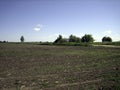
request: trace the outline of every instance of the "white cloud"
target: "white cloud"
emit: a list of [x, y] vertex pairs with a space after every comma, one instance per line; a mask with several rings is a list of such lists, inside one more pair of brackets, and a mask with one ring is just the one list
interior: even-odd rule
[[107, 30], [103, 32], [104, 35], [108, 35], [112, 34], [112, 31], [111, 30]]
[[43, 25], [39, 24], [38, 23], [34, 29], [36, 31], [40, 31]]

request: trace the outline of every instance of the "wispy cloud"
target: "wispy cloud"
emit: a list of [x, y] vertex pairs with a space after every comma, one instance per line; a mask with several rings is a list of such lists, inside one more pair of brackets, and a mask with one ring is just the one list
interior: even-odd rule
[[36, 31], [40, 31], [43, 26], [44, 25], [38, 24], [37, 24], [34, 29]]

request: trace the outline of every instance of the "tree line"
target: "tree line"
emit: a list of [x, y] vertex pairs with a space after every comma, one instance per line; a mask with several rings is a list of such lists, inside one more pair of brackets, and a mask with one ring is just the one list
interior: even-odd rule
[[[54, 40], [53, 44], [59, 44], [69, 42], [79, 43], [83, 42], [84, 44], [84, 42], [89, 43], [91, 43], [95, 41], [95, 40], [92, 36], [91, 34], [86, 34], [83, 36], [81, 38], [71, 34], [69, 37], [70, 38], [63, 38], [62, 35], [59, 35], [55, 41]], [[112, 42], [112, 38], [110, 37], [108, 37], [104, 36], [101, 41], [104, 42]], [[22, 35], [20, 38], [21, 43], [23, 43], [25, 40], [24, 36]], [[9, 41], [7, 41], [0, 41], [0, 43], [5, 43]]]
[[[91, 34], [86, 34], [83, 36], [81, 38], [71, 34], [69, 37], [70, 38], [63, 38], [62, 35], [59, 35], [55, 41], [52, 43], [58, 43], [61, 44], [59, 43], [73, 42], [78, 43], [82, 42], [86, 42], [91, 43], [95, 41]], [[111, 37], [107, 37], [105, 35], [102, 39], [102, 42], [112, 42], [112, 38]], [[24, 40], [24, 36], [21, 36], [20, 39], [21, 42], [24, 42], [25, 38]]]
[[[78, 43], [82, 42], [85, 43], [83, 42], [90, 43], [91, 43], [95, 41], [93, 37], [91, 36], [93, 35], [87, 34], [86, 34], [83, 36], [81, 38], [71, 34], [69, 37], [70, 38], [63, 38], [62, 35], [59, 35], [55, 41], [52, 43], [57, 44], [69, 42], [73, 42]], [[102, 42], [112, 42], [112, 38], [110, 37], [106, 37], [106, 36], [102, 38]]]

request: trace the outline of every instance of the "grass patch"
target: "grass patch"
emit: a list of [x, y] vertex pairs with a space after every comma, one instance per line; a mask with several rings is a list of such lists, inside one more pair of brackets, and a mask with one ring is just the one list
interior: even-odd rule
[[[84, 85], [78, 86], [83, 88], [83, 90], [87, 89], [91, 89], [95, 90], [101, 88], [107, 89], [114, 88], [116, 89], [119, 88], [120, 80], [119, 74], [120, 68], [119, 69], [120, 61], [120, 48], [95, 47], [93, 46], [86, 47], [80, 46], [68, 46], [50, 45], [46, 45], [26, 44], [4, 43], [0, 43], [0, 78], [6, 78], [2, 81], [0, 81], [0, 89], [7, 88], [7, 85], [9, 88], [13, 88], [14, 86], [13, 84], [15, 80], [19, 77], [22, 84], [27, 87], [31, 87], [34, 79], [35, 84], [35, 88], [37, 88], [42, 87], [43, 89], [48, 88], [55, 88], [56, 85], [67, 83], [68, 84], [67, 88], [73, 88], [70, 90], [74, 90], [77, 86], [69, 86], [73, 84], [70, 83], [75, 83], [89, 81], [95, 80], [97, 78], [102, 78], [103, 80], [101, 84], [101, 82], [97, 82], [97, 84], [93, 82], [88, 83]], [[45, 79], [46, 81], [41, 82], [42, 79]], [[57, 84], [55, 83], [57, 80]]]

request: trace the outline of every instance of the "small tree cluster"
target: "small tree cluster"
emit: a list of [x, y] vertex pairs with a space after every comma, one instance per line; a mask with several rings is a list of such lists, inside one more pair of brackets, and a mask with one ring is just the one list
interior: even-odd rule
[[82, 41], [81, 40], [80, 38], [73, 35], [70, 35], [69, 38], [69, 42], [74, 42], [78, 43]]
[[9, 41], [0, 41], [0, 43], [7, 43]]
[[62, 35], [58, 35], [60, 36], [53, 42], [56, 43], [62, 43], [67, 42], [67, 39], [63, 38]]
[[106, 37], [106, 36], [102, 38], [102, 42], [112, 42], [112, 39], [110, 37]]
[[87, 34], [86, 34], [80, 39], [81, 38], [74, 36], [76, 35], [70, 35], [68, 39], [64, 38], [62, 38], [62, 35], [58, 35], [60, 36], [53, 42], [55, 43], [59, 43], [72, 42], [76, 43], [85, 42], [93, 42], [94, 40], [92, 36], [93, 35]]
[[87, 34], [86, 34], [81, 38], [81, 42], [93, 42], [94, 40], [92, 36], [93, 35]]

